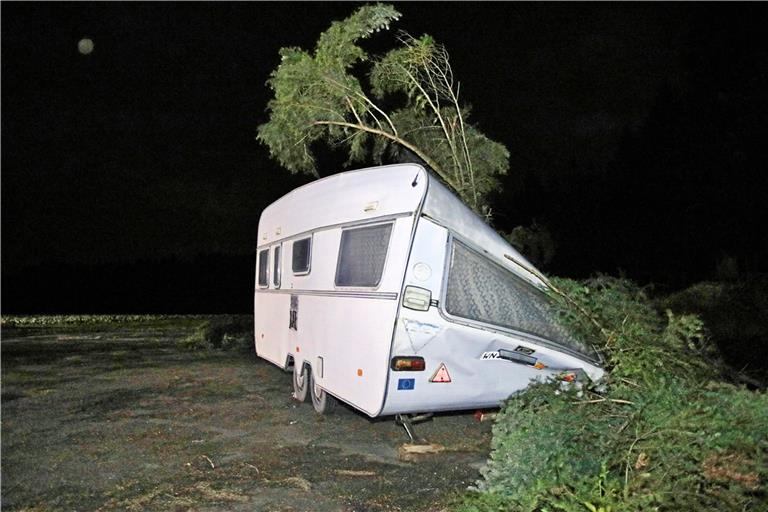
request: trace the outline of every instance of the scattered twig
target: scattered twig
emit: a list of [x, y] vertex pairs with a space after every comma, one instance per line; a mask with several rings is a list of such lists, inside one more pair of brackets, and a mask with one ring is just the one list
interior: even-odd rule
[[628, 405], [634, 405], [634, 402], [626, 400], [620, 399], [601, 398], [599, 399], [579, 401], [571, 402], [574, 404], [586, 404], [606, 402], [606, 401], [616, 403]]
[[664, 433], [675, 433], [696, 436], [696, 433], [677, 429], [666, 429], [658, 430], [654, 427], [648, 433], [637, 436], [628, 449], [626, 457], [627, 461], [625, 465], [625, 478], [624, 489], [625, 497], [627, 496], [629, 491], [628, 486], [629, 475], [631, 460], [631, 454], [638, 442], [648, 439], [652, 436]]
[[445, 447], [438, 444], [415, 444], [405, 443], [398, 448], [398, 458], [401, 460], [411, 461], [415, 460], [420, 456], [424, 454], [436, 454], [445, 451]]
[[761, 381], [746, 375], [742, 373], [735, 373], [734, 379], [739, 382], [751, 385], [759, 389], [765, 388], [765, 383], [761, 382]]
[[631, 444], [627, 452], [626, 459], [627, 457], [627, 462], [625, 465], [625, 470], [624, 487], [625, 499], [628, 494], [628, 482], [629, 478], [630, 462], [631, 454], [636, 444], [640, 441], [648, 437], [653, 434], [655, 429], [652, 429], [649, 433], [640, 436], [636, 436], [635, 440]]
[[377, 474], [375, 471], [363, 470], [351, 470], [337, 469], [333, 471], [338, 475], [351, 476], [374, 476]]
[[638, 413], [638, 411], [634, 412], [636, 413], [631, 414], [618, 430], [617, 433], [620, 433], [619, 434], [625, 430], [632, 422], [634, 420]]
[[629, 379], [623, 378], [623, 377], [618, 380], [635, 387], [639, 387], [641, 386], [637, 383]]
[[212, 460], [206, 455], [202, 455], [202, 457], [206, 459], [209, 463], [212, 469], [215, 469], [215, 466]]

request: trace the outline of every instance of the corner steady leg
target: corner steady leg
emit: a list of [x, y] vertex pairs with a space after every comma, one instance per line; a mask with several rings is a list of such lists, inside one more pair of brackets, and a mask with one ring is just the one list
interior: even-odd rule
[[[426, 414], [417, 415], [397, 414], [395, 417], [396, 424], [402, 425], [406, 432], [412, 444], [416, 443], [416, 439], [414, 427], [414, 423], [425, 421], [431, 418], [434, 415], [431, 413], [424, 413]], [[427, 443], [423, 438], [418, 438], [420, 442]]]

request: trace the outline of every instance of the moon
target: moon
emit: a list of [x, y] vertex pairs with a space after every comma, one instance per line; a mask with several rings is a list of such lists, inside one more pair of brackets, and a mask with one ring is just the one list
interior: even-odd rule
[[78, 50], [82, 55], [86, 55], [91, 54], [94, 48], [94, 42], [89, 38], [82, 38], [78, 43]]

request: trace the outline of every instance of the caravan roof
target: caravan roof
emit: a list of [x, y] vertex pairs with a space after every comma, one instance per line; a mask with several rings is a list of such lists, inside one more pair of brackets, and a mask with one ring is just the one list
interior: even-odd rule
[[434, 176], [418, 164], [396, 164], [339, 173], [307, 184], [290, 192], [266, 208], [259, 219], [258, 246], [269, 244], [279, 240], [294, 237], [320, 228], [356, 222], [366, 218], [379, 219], [412, 214], [419, 211], [483, 253], [498, 264], [538, 286], [542, 285], [541, 280], [526, 269], [534, 266], [451, 192]]

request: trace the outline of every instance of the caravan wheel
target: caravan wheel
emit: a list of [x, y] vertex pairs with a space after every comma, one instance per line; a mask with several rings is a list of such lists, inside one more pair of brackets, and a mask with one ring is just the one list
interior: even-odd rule
[[300, 402], [305, 402], [307, 398], [309, 388], [310, 374], [309, 367], [295, 363], [293, 369], [293, 378], [294, 398]]
[[337, 399], [326, 392], [315, 382], [314, 374], [310, 374], [310, 391], [313, 407], [318, 414], [326, 414], [332, 412], [337, 404]]

